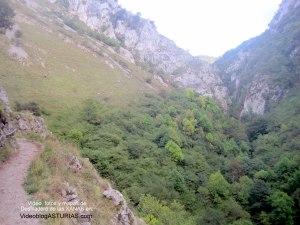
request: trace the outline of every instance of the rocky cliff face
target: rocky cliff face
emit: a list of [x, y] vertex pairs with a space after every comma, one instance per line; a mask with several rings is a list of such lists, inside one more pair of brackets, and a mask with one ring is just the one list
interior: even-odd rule
[[268, 29], [261, 35], [245, 42], [235, 49], [229, 51], [215, 63], [219, 75], [222, 79], [229, 90], [230, 97], [235, 107], [235, 110], [238, 115], [242, 115], [251, 112], [258, 114], [262, 114], [270, 109], [273, 105], [278, 103], [288, 92], [299, 87], [300, 67], [300, 28], [299, 24], [300, 18], [300, 0], [284, 0], [274, 18], [271, 22]]
[[0, 86], [0, 150], [8, 141], [13, 140], [14, 136], [16, 132], [29, 133], [36, 133], [40, 135], [44, 138], [48, 132], [44, 121], [42, 117], [38, 117], [29, 112], [20, 112], [16, 113], [11, 110], [8, 97], [6, 91]]
[[166, 73], [170, 74], [184, 65], [193, 58], [190, 54], [179, 48], [170, 40], [159, 34], [156, 30], [154, 23], [148, 20], [143, 19], [139, 15], [135, 15], [121, 8], [115, 0], [89, 0], [85, 1], [81, 0], [67, 0], [66, 9], [72, 14], [78, 16], [79, 19], [85, 23], [91, 28], [100, 32], [111, 38], [120, 42], [123, 48], [129, 50], [136, 60], [142, 63], [146, 63], [153, 66], [157, 72]]
[[269, 25], [270, 29], [273, 30], [278, 30], [278, 29], [282, 23], [291, 12], [292, 11], [297, 9], [300, 5], [300, 1], [298, 0], [283, 0], [278, 11], [274, 17]]
[[153, 73], [160, 76], [166, 82], [177, 82], [179, 86], [186, 87], [193, 87], [198, 93], [214, 97], [225, 109], [227, 106], [227, 90], [222, 84], [222, 80], [213, 73], [210, 65], [199, 58], [195, 58], [186, 51], [176, 46], [175, 43], [157, 32], [155, 25], [152, 21], [141, 18], [140, 15], [135, 15], [121, 8], [115, 0], [48, 0], [54, 3], [63, 5], [70, 14], [77, 17], [91, 28], [120, 43], [119, 53], [133, 63], [143, 66]]
[[50, 2], [62, 5], [68, 14], [78, 18], [93, 30], [103, 34], [120, 44], [118, 53], [132, 63], [140, 65], [161, 78], [167, 83], [175, 83], [182, 87], [190, 87], [200, 94], [214, 97], [225, 110], [232, 101], [233, 111], [239, 116], [251, 112], [262, 114], [284, 97], [288, 91], [294, 88], [299, 83], [300, 39], [300, 30], [299, 25], [300, 15], [300, 0], [284, 0], [267, 30], [261, 35], [245, 42], [235, 49], [228, 52], [212, 65], [198, 57], [194, 57], [184, 50], [180, 48], [172, 41], [157, 32], [155, 25], [152, 21], [146, 20], [121, 8], [116, 0], [49, 0]]
[[16, 129], [14, 125], [13, 120], [11, 117], [11, 110], [9, 106], [9, 103], [7, 95], [4, 89], [0, 87], [0, 151], [2, 146], [3, 147], [9, 139], [13, 136], [16, 131]]

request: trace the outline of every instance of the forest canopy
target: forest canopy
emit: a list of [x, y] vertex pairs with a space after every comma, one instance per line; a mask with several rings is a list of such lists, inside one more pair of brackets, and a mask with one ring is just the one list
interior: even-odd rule
[[[299, 152], [299, 116], [297, 112], [300, 105], [299, 98], [293, 96], [278, 106], [274, 113], [264, 117], [250, 116], [242, 122], [224, 113], [211, 98], [200, 96], [190, 91], [170, 92], [162, 96], [146, 95], [137, 106], [133, 106], [128, 110], [113, 108], [96, 101], [87, 101], [80, 114], [60, 118], [53, 128], [59, 135], [78, 144], [84, 156], [89, 158], [101, 175], [114, 181], [116, 185], [139, 210], [140, 215], [151, 225], [170, 224], [197, 224], [201, 225], [212, 224], [244, 225], [257, 224], [297, 224], [299, 212], [299, 189], [300, 183]], [[283, 120], [282, 115], [286, 115]]]

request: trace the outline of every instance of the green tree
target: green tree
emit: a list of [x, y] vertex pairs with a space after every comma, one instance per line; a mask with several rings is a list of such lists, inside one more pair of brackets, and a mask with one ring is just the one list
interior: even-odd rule
[[219, 147], [223, 144], [222, 143], [218, 134], [219, 133], [207, 133], [205, 136], [206, 140], [213, 146], [218, 148]]
[[289, 177], [295, 170], [296, 172], [297, 166], [297, 162], [296, 164], [295, 160], [289, 158], [285, 156], [284, 156], [276, 163], [275, 168], [275, 172], [278, 178], [282, 178], [281, 179], [285, 177]]
[[183, 153], [181, 149], [174, 141], [170, 140], [171, 141], [168, 141], [165, 147], [171, 155], [172, 157], [175, 161], [179, 161], [183, 160]]
[[229, 199], [222, 202], [219, 207], [225, 215], [226, 219], [226, 220], [228, 223], [233, 222], [239, 219], [249, 219], [250, 217], [250, 216], [242, 207], [242, 206], [237, 203], [233, 198], [229, 198]]
[[230, 194], [230, 185], [219, 171], [210, 175], [208, 182], [207, 187], [209, 191], [213, 201], [216, 203], [220, 203], [223, 200], [228, 198]]
[[233, 192], [236, 199], [243, 205], [247, 205], [249, 199], [251, 188], [252, 190], [253, 182], [249, 177], [245, 176], [244, 176], [239, 179], [239, 182], [233, 184]]
[[224, 225], [225, 217], [224, 213], [221, 211], [217, 209], [211, 208], [206, 208], [201, 214], [197, 222], [197, 225]]
[[279, 151], [280, 145], [279, 137], [276, 134], [270, 133], [269, 134], [261, 135], [257, 138], [254, 144], [255, 146], [255, 153], [258, 154], [266, 153], [270, 152]]
[[257, 180], [258, 179], [266, 180], [270, 175], [268, 171], [262, 170], [259, 171], [254, 174], [254, 176]]
[[188, 135], [193, 135], [196, 130], [196, 126], [197, 122], [195, 118], [194, 114], [190, 109], [188, 112], [187, 110], [185, 117], [183, 118], [182, 123], [183, 131]]
[[85, 120], [89, 123], [95, 125], [99, 125], [103, 120], [104, 109], [103, 108], [99, 103], [95, 101], [90, 100], [86, 102], [83, 112], [83, 116], [84, 120]]
[[193, 89], [189, 88], [188, 88], [185, 93], [186, 97], [191, 100], [194, 99], [195, 95], [195, 93]]
[[201, 108], [206, 109], [207, 99], [205, 96], [199, 96], [198, 99], [198, 103], [200, 107]]
[[252, 187], [250, 191], [249, 202], [249, 204], [251, 208], [251, 212], [255, 215], [263, 210], [267, 210], [268, 209], [268, 205], [267, 198], [270, 192], [270, 189], [268, 185], [265, 181], [258, 179], [256, 181], [255, 179]]
[[172, 127], [165, 127], [163, 126], [157, 133], [155, 139], [155, 143], [160, 147], [164, 147], [167, 143], [170, 140], [174, 141], [177, 145], [180, 145], [182, 141], [181, 138], [180, 132], [176, 129]]
[[243, 166], [242, 160], [240, 158], [236, 158], [231, 160], [230, 161], [227, 167], [228, 167], [227, 170], [228, 170], [227, 174], [226, 174], [229, 179], [233, 182], [234, 181], [238, 181], [240, 177], [242, 177], [245, 173]]
[[267, 120], [263, 118], [256, 118], [248, 124], [247, 131], [247, 135], [250, 141], [256, 140], [259, 135], [267, 134], [268, 132], [268, 120]]
[[224, 154], [225, 155], [235, 155], [239, 152], [239, 148], [234, 139], [232, 138], [225, 140], [222, 142], [222, 146]]
[[140, 158], [144, 152], [151, 151], [153, 147], [151, 142], [150, 142], [146, 140], [136, 139], [138, 140], [130, 140], [128, 141], [128, 145], [127, 149], [131, 157], [131, 158], [136, 159]]
[[239, 219], [229, 224], [230, 225], [253, 225], [253, 224], [250, 220], [246, 219]]
[[210, 112], [217, 113], [215, 112], [219, 111], [219, 107], [217, 105], [211, 98], [204, 96], [199, 96], [198, 99], [198, 106], [199, 104], [200, 108], [202, 108]]
[[165, 202], [162, 202], [158, 200], [154, 197], [150, 195], [146, 195], [141, 198], [139, 205], [139, 208], [142, 215], [146, 221], [147, 222], [152, 225], [192, 225], [194, 224], [193, 219], [190, 214], [185, 211], [182, 205], [181, 205], [177, 202], [173, 202], [167, 206]]
[[270, 214], [270, 221], [275, 225], [292, 225], [293, 223], [293, 207], [294, 203], [292, 198], [285, 193], [281, 191], [275, 191], [270, 195], [268, 199], [273, 209], [271, 213]]
[[70, 130], [67, 134], [67, 138], [69, 138], [76, 142], [76, 143], [80, 143], [80, 142], [83, 138], [84, 135], [82, 130], [79, 128], [74, 128]]
[[204, 111], [204, 110], [200, 112], [198, 112], [200, 111], [196, 112], [196, 120], [198, 121], [197, 126], [202, 128], [205, 132], [211, 132], [213, 128], [213, 125], [206, 113]]
[[270, 218], [268, 214], [264, 211], [262, 211], [259, 216], [259, 220], [262, 225], [271, 225], [270, 220]]

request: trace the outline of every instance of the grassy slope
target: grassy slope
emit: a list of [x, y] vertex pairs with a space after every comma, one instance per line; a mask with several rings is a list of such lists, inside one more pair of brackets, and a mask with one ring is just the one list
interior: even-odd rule
[[[92, 53], [88, 49], [77, 46], [92, 45], [96, 42], [64, 28], [56, 21], [49, 22], [53, 15], [48, 15], [44, 12], [34, 12], [19, 2], [12, 0], [12, 5], [17, 15], [16, 20], [22, 31], [21, 44], [30, 57], [25, 65], [10, 59], [7, 52], [10, 42], [5, 36], [0, 34], [0, 85], [7, 90], [12, 106], [15, 101], [25, 102], [32, 101], [37, 102], [51, 114], [47, 118], [48, 126], [54, 123], [59, 115], [65, 115], [69, 113], [77, 113], [82, 103], [87, 99], [94, 99], [105, 101], [109, 104], [125, 107], [131, 102], [135, 102], [142, 93], [153, 93], [158, 92], [163, 88], [157, 81], [153, 81], [150, 85], [145, 81], [150, 75], [134, 65], [127, 63], [117, 55], [109, 51], [106, 47], [98, 48], [98, 53]], [[27, 191], [33, 194], [33, 198], [41, 200], [60, 200], [58, 189], [65, 181], [75, 187], [80, 198], [87, 202], [89, 206], [94, 208], [93, 217], [93, 224], [109, 224], [116, 210], [109, 201], [103, 198], [102, 193], [107, 184], [98, 174], [89, 162], [80, 157], [77, 149], [73, 146], [62, 143], [54, 138], [49, 138], [43, 142], [45, 150], [33, 164], [30, 169], [26, 184]], [[67, 157], [75, 154], [83, 164], [83, 171], [74, 175], [67, 167]], [[122, 60], [132, 70], [132, 76], [130, 77], [117, 67], [112, 68], [107, 64], [108, 59], [105, 54], [117, 61]], [[50, 6], [44, 1], [39, 1], [43, 6], [44, 11]], [[56, 221], [50, 220], [48, 224], [60, 224], [62, 220]], [[64, 221], [64, 224], [68, 224], [72, 221]]]
[[[88, 207], [93, 208], [92, 215], [93, 215], [92, 224], [105, 225], [110, 224], [112, 219], [117, 211], [110, 200], [105, 199], [102, 193], [110, 185], [107, 181], [99, 177], [96, 171], [87, 159], [81, 158], [76, 147], [69, 144], [63, 143], [55, 138], [50, 136], [43, 140], [37, 137], [31, 136], [26, 137], [32, 139], [36, 139], [44, 145], [45, 149], [35, 162], [31, 165], [25, 184], [26, 191], [31, 194], [32, 199], [40, 201], [54, 201], [58, 202], [62, 200], [61, 191], [63, 189], [66, 182], [75, 188], [80, 200], [86, 202]], [[75, 173], [68, 168], [69, 158], [75, 155], [79, 160], [83, 168], [79, 172]], [[47, 219], [44, 224], [58, 225], [62, 225], [74, 224], [75, 220], [65, 219]]]
[[13, 5], [17, 15], [16, 19], [21, 28], [23, 34], [21, 38], [22, 45], [30, 57], [25, 66], [9, 58], [7, 52], [9, 42], [2, 34], [0, 37], [0, 82], [6, 89], [12, 101], [36, 101], [51, 113], [50, 120], [61, 113], [72, 110], [77, 107], [86, 99], [90, 98], [104, 100], [111, 104], [123, 106], [130, 102], [135, 100], [141, 93], [158, 91], [161, 87], [157, 82], [152, 82], [151, 86], [144, 81], [150, 75], [133, 65], [127, 65], [132, 71], [132, 77], [128, 77], [124, 72], [117, 68], [112, 69], [107, 63], [109, 60], [102, 55], [106, 53], [117, 60], [121, 60], [119, 57], [104, 48], [99, 49], [100, 54], [92, 53], [78, 45], [82, 46], [86, 44], [93, 45], [93, 42], [89, 38], [81, 36], [71, 31], [67, 31], [55, 19], [50, 22], [50, 18], [54, 19], [52, 14], [48, 15], [44, 12], [35, 13], [20, 3], [13, 1]]

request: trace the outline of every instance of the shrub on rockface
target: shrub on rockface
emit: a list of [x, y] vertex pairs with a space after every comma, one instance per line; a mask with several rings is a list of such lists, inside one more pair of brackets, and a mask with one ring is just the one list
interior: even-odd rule
[[41, 116], [43, 114], [47, 114], [39, 105], [39, 104], [35, 102], [31, 102], [25, 103], [16, 102], [15, 105], [15, 110], [17, 111], [21, 111], [26, 110], [31, 112], [36, 116]]

